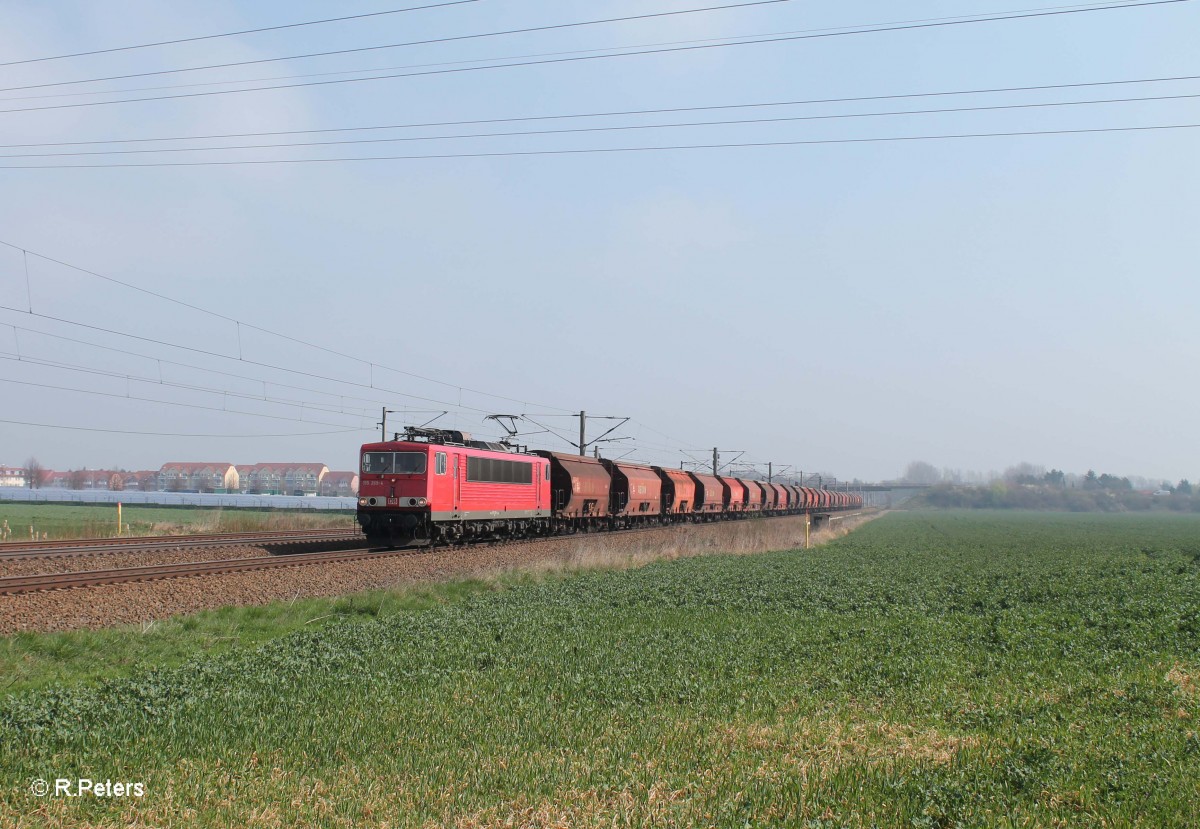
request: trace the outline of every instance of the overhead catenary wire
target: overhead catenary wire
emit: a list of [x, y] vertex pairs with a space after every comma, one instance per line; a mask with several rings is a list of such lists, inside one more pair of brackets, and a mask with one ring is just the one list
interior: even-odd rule
[[[188, 367], [195, 370], [243, 379], [264, 386], [264, 392], [260, 394], [179, 382], [165, 379], [161, 375], [157, 378], [141, 376], [19, 354], [11, 355], [0, 353], [0, 359], [14, 360], [24, 363], [160, 386], [280, 405], [355, 417], [374, 416], [374, 409], [356, 408], [347, 411], [345, 400], [358, 400], [386, 406], [385, 401], [361, 398], [336, 392], [313, 389], [202, 367], [92, 343], [17, 326], [9, 326], [23, 331], [85, 344], [93, 347], [137, 356], [152, 362]], [[265, 390], [267, 386], [296, 389], [339, 399], [343, 402], [340, 407], [334, 409], [331, 402], [269, 397]], [[412, 412], [431, 412], [443, 410], [405, 410]]]
[[[345, 415], [360, 418], [375, 414], [366, 410], [351, 411], [330, 408], [326, 404], [310, 401], [279, 398], [163, 380], [34, 357], [0, 354], [0, 359], [14, 360], [28, 364], [146, 384], [219, 395], [224, 397], [300, 408], [305, 410]], [[96, 394], [110, 398], [154, 403], [241, 415], [273, 417], [243, 410], [205, 406], [126, 394], [118, 394], [46, 384], [29, 384], [19, 380], [0, 378], [0, 382], [8, 382], [86, 394]], [[164, 362], [224, 375], [231, 373], [151, 356], [29, 328], [9, 324], [5, 326], [30, 333], [55, 338], [138, 357], [154, 362]], [[287, 384], [234, 374], [229, 375], [257, 383], [304, 389]], [[638, 450], [666, 454], [670, 448], [639, 443]], [[308, 389], [303, 390], [334, 397], [354, 399], [352, 395]], [[306, 418], [302, 415], [298, 418], [276, 418], [325, 425], [334, 425]], [[404, 411], [410, 414], [422, 412], [429, 413], [435, 410], [414, 410], [406, 407]], [[374, 427], [363, 426], [349, 431], [373, 431]], [[336, 434], [341, 432], [296, 433], [299, 434]], [[555, 437], [569, 444], [569, 440], [555, 433]]]
[[854, 103], [939, 97], [1059, 90], [1127, 85], [1182, 82], [1200, 79], [1200, 74], [1019, 86], [941, 90], [920, 92], [719, 104], [535, 115], [340, 127], [196, 135], [99, 139], [80, 141], [0, 144], [0, 149], [40, 147], [80, 146], [175, 141], [194, 141], [233, 138], [249, 138], [365, 131], [483, 125], [525, 122], [633, 116], [755, 108]]
[[[0, 102], [129, 93], [133, 92], [206, 87], [296, 79], [372, 73], [396, 70], [485, 63], [503, 60], [518, 60], [530, 58], [585, 54], [687, 44], [724, 42], [782, 35], [818, 32], [828, 32], [861, 27], [865, 25], [877, 26], [959, 19], [962, 15], [865, 24], [856, 24], [812, 29], [781, 31], [719, 37], [654, 42], [604, 47], [468, 59], [333, 71], [162, 85], [103, 90], [93, 90], [0, 98]], [[1106, 5], [1102, 3], [1084, 3], [1065, 6], [1043, 7], [1039, 9], [1020, 9], [1024, 11], [1093, 7]], [[1112, 0], [1107, 5], [1123, 5], [1129, 0]], [[977, 17], [991, 13], [981, 13]]]
[[179, 433], [175, 432], [152, 432], [141, 430], [124, 430], [24, 421], [8, 419], [0, 419], [0, 423], [30, 427], [121, 434], [156, 437], [211, 438], [246, 439], [300, 437], [341, 434], [364, 431], [365, 428], [342, 429], [330, 431], [272, 434], [260, 434], [240, 435], [220, 433], [212, 434]]
[[159, 365], [161, 369], [162, 364], [243, 380], [266, 387], [271, 386], [343, 399], [370, 403], [376, 406], [388, 405], [387, 401], [376, 398], [366, 398], [339, 392], [328, 391], [286, 383], [276, 380], [236, 373], [129, 350], [90, 341], [8, 323], [2, 323], [6, 327], [36, 335], [139, 358]]
[[1015, 20], [1022, 20], [1055, 16], [1179, 4], [1193, 0], [1144, 0], [1136, 3], [1047, 11], [1005, 14], [979, 18], [888, 26], [866, 29], [761, 38], [727, 43], [713, 43], [602, 54], [520, 61], [498, 64], [385, 74], [361, 78], [346, 78], [277, 85], [109, 100], [54, 104], [38, 106], [2, 109], [0, 114], [4, 114], [206, 97], [393, 79], [473, 72], [671, 53], [798, 41], [810, 39], [881, 33]]
[[[529, 401], [522, 401], [514, 398], [493, 394], [459, 384], [432, 378], [408, 371], [377, 363], [318, 344], [260, 326], [140, 286], [33, 251], [1, 239], [0, 244], [21, 252], [75, 271], [114, 284], [253, 330], [345, 359], [370, 367], [372, 371], [376, 368], [420, 380], [490, 398], [529, 405]], [[228, 358], [250, 363], [238, 356]], [[7, 310], [22, 311], [8, 306], [0, 306]], [[559, 408], [552, 405], [546, 408]]]
[[287, 164], [311, 164], [353, 162], [437, 160], [638, 153], [730, 149], [741, 149], [902, 142], [944, 141], [948, 140], [1146, 132], [1194, 129], [1200, 127], [1199, 123], [1040, 130], [846, 138], [734, 142], [676, 145], [528, 150], [376, 156], [284, 159], [254, 159], [202, 161], [124, 162], [100, 164], [48, 164], [0, 165], [0, 169], [18, 170], [61, 169], [92, 169], [229, 166]]
[[478, 2], [480, 0], [445, 0], [443, 2], [414, 6], [301, 22], [253, 28], [215, 34], [191, 36], [139, 44], [105, 48], [79, 52], [0, 62], [1, 67], [60, 60], [180, 44], [252, 34], [373, 18], [410, 12], [462, 5]]
[[[0, 382], [37, 388], [98, 396], [109, 398], [152, 403], [236, 415], [306, 423], [347, 428], [349, 424], [341, 423], [334, 423], [318, 420], [306, 420], [301, 417], [290, 417], [210, 406], [180, 401], [170, 401], [147, 397], [140, 397], [135, 395], [80, 388], [6, 378], [0, 378]], [[367, 429], [371, 427], [352, 427], [355, 431]]]
[[34, 153], [0, 154], [0, 159], [19, 158], [48, 158], [169, 153], [220, 152], [262, 149], [276, 149], [388, 143], [575, 134], [762, 124], [943, 114], [1137, 103], [1200, 98], [1200, 92], [1186, 94], [1012, 104], [873, 112], [818, 114], [650, 124], [626, 124], [616, 125], [423, 136], [410, 136], [281, 143], [191, 147], [152, 148]]
[[793, 0], [748, 0], [747, 2], [599, 19], [454, 36], [409, 41], [398, 43], [326, 51], [173, 69], [158, 70], [93, 78], [51, 82], [12, 87], [0, 88], [0, 92], [6, 92], [91, 83], [219, 69], [283, 61], [314, 58], [478, 39], [508, 36], [658, 18], [785, 3]]
[[133, 382], [173, 389], [177, 389], [253, 401], [314, 411], [360, 418], [374, 415], [372, 410], [362, 408], [347, 410], [346, 406], [334, 407], [329, 403], [287, 398], [278, 398], [241, 391], [205, 386], [160, 378], [154, 378], [86, 366], [27, 355], [9, 355], [0, 353], [0, 359], [14, 361], [24, 364]]
[[[64, 324], [71, 325], [227, 360], [231, 360], [344, 385], [359, 387], [445, 406], [449, 409], [487, 413], [485, 409], [423, 397], [373, 384], [366, 384], [252, 360], [246, 360], [207, 350], [165, 341], [23, 309], [0, 305], [0, 309], [20, 314], [24, 317], [32, 316]], [[112, 377], [130, 381], [235, 397], [236, 398], [290, 406], [360, 417], [366, 417], [365, 413], [359, 415], [344, 411], [335, 412], [323, 403], [281, 399], [271, 399], [266, 395], [249, 394], [221, 389], [178, 383], [100, 370], [27, 356], [23, 359], [19, 351], [15, 358], [24, 362]], [[160, 363], [165, 362], [199, 370], [234, 376], [252, 382], [306, 390], [313, 393], [344, 398], [349, 396], [341, 392], [308, 389], [261, 378], [236, 375], [226, 372], [99, 344], [14, 324], [7, 324], [14, 332], [23, 331], [43, 336], [54, 337], [81, 344], [116, 351]], [[137, 400], [168, 405], [181, 405], [202, 409], [254, 416], [279, 417], [231, 409], [202, 406], [152, 398], [143, 398], [127, 394], [99, 393], [89, 390], [60, 387], [64, 390], [88, 394], [96, 393], [108, 397]], [[337, 425], [309, 419], [302, 422], [320, 423], [324, 425]], [[0, 379], [0, 382], [25, 382]], [[15, 359], [11, 355], [0, 355], [8, 359]]]
[[38, 312], [31, 312], [5, 305], [0, 305], [0, 309], [6, 310], [113, 335], [128, 338], [213, 357], [247, 364], [320, 380], [396, 395], [405, 398], [457, 409], [487, 414], [490, 410], [462, 404], [416, 395], [375, 384], [370, 384], [264, 362], [240, 358], [201, 348], [166, 341]]

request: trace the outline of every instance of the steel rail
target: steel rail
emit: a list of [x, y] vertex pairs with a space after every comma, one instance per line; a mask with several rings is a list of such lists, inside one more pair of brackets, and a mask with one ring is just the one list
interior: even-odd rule
[[[509, 544], [535, 544], [570, 539], [578, 535], [590, 536], [594, 534], [585, 532], [529, 538], [507, 539], [487, 539], [444, 546], [424, 545], [393, 549], [365, 547], [349, 550], [195, 562], [49, 574], [18, 576], [0, 578], [0, 595], [7, 595], [134, 582], [141, 582], [206, 575], [217, 575], [270, 569], [435, 553], [440, 550], [461, 549], [477, 545], [492, 546], [505, 546]], [[599, 537], [689, 526], [685, 523], [637, 527], [594, 533]], [[768, 520], [775, 518], [801, 517], [797, 515], [764, 516]]]
[[279, 544], [360, 539], [362, 534], [356, 530], [334, 529], [316, 529], [295, 531], [211, 534], [188, 536], [165, 536], [105, 539], [84, 539], [67, 541], [23, 542], [16, 544], [0, 544], [0, 561], [157, 551], [203, 547], [214, 547], [244, 545]]
[[212, 575], [326, 563], [333, 563], [370, 558], [412, 554], [412, 550], [381, 551], [370, 547], [332, 553], [316, 553], [171, 564], [0, 578], [0, 596], [60, 589], [157, 580], [202, 575]]

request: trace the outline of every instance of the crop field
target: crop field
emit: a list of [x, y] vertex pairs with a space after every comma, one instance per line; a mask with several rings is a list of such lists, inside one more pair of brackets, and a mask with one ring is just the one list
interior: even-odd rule
[[[334, 527], [353, 528], [353, 514], [348, 512], [223, 508], [205, 508], [135, 505], [125, 505], [122, 510], [123, 534], [137, 536], [186, 534], [210, 532], [243, 532]], [[0, 502], [0, 521], [8, 521], [12, 541], [29, 540], [32, 532], [53, 539], [104, 538], [117, 536], [117, 511], [115, 505], [107, 504], [80, 505], [76, 504]]]
[[[893, 513], [819, 549], [758, 555], [691, 558], [629, 570], [571, 574], [452, 592], [415, 602], [343, 600], [305, 610], [326, 617], [304, 625], [283, 605], [222, 615], [236, 640], [235, 613], [259, 620], [251, 636], [210, 651], [180, 643], [168, 668], [138, 660], [139, 631], [81, 632], [88, 642], [107, 641], [126, 656], [98, 679], [84, 671], [58, 671], [61, 681], [46, 686], [27, 673], [19, 690], [0, 701], [0, 826], [379, 826], [400, 827], [785, 826], [822, 827], [1195, 826], [1200, 817], [1200, 516], [912, 512]], [[35, 797], [29, 783], [41, 777], [142, 782], [143, 797]], [[70, 658], [72, 633], [48, 637]], [[280, 635], [264, 635], [270, 614], [280, 614]], [[183, 640], [191, 634], [183, 621], [169, 629]], [[39, 639], [25, 635], [19, 648], [33, 652]]]

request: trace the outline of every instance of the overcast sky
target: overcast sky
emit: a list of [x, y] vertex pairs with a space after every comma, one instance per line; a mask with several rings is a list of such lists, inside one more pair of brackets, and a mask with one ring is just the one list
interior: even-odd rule
[[[0, 170], [0, 240], [28, 251], [0, 247], [0, 306], [0, 392], [0, 420], [0, 437], [0, 466], [36, 455], [46, 467], [156, 468], [165, 461], [318, 461], [348, 469], [386, 404], [396, 427], [449, 410], [437, 423], [494, 435], [483, 413], [525, 413], [568, 437], [578, 430], [567, 410], [634, 418], [605, 452], [671, 465], [719, 446], [752, 460], [864, 479], [896, 477], [913, 458], [956, 469], [1000, 469], [1017, 462], [1170, 478], [1200, 477], [1200, 446], [1195, 439], [1200, 182], [1199, 129], [1180, 129], [730, 148], [255, 165]], [[485, 0], [421, 11], [0, 68], [0, 143], [6, 145], [255, 133], [520, 118], [1199, 76], [1197, 2], [448, 73], [518, 56], [584, 57], [630, 46], [711, 44], [725, 38], [1048, 9], [1031, 0], [781, 2], [736, 9], [76, 85], [19, 87], [721, 5], [679, 0]], [[3, 158], [0, 165], [96, 165], [462, 154], [1128, 128], [1199, 122], [1200, 79], [1017, 92], [194, 141], [0, 149], [6, 155], [460, 135], [1175, 96], [1169, 100], [763, 123], [198, 152]], [[0, 6], [0, 63], [400, 8], [398, 0], [319, 2], [7, 2]], [[216, 81], [265, 78], [244, 88], [354, 78], [378, 69], [439, 74], [96, 106], [60, 105], [238, 89]], [[216, 313], [205, 313], [51, 263], [47, 256]], [[265, 334], [252, 325], [327, 348], [344, 357]], [[568, 450], [566, 442], [544, 433], [529, 443]]]

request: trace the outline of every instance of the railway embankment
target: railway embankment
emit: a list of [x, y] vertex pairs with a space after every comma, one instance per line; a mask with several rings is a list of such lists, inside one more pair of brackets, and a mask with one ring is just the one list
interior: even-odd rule
[[[455, 580], [487, 579], [514, 572], [539, 573], [636, 567], [655, 561], [714, 554], [749, 554], [806, 547], [806, 522], [802, 516], [658, 528], [620, 533], [586, 534], [524, 542], [437, 549], [416, 548], [406, 554], [278, 568], [0, 596], [0, 636], [23, 631], [49, 631], [148, 623], [172, 616], [230, 606], [252, 606], [307, 597], [327, 597]], [[879, 513], [864, 513], [840, 518], [816, 531], [808, 527], [807, 543], [814, 546], [845, 533]], [[57, 562], [46, 572], [65, 572], [62, 564]], [[29, 565], [24, 564], [20, 573], [28, 575]], [[6, 574], [0, 561], [0, 576]]]

